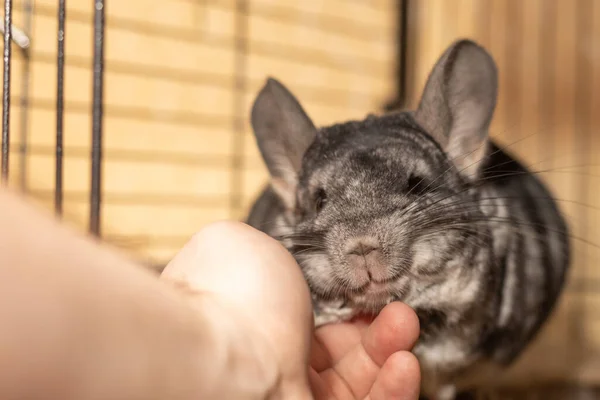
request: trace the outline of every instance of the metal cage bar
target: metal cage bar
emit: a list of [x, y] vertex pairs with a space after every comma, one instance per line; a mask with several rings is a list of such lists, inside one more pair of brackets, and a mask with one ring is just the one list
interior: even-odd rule
[[62, 215], [63, 209], [63, 136], [64, 114], [64, 77], [65, 55], [65, 34], [66, 0], [59, 0], [58, 9], [58, 26], [57, 39], [58, 43], [57, 60], [57, 87], [56, 110], [56, 146], [55, 150], [56, 158], [55, 183], [55, 211], [58, 216]]
[[[29, 35], [31, 35], [33, 20], [33, 9], [34, 7], [33, 0], [25, 0], [23, 4], [23, 9], [25, 16], [24, 27], [19, 45], [23, 51], [24, 60], [21, 73], [22, 75], [20, 101], [20, 138], [19, 151], [20, 173], [20, 186], [22, 191], [27, 191], [27, 166], [28, 142], [29, 110], [30, 101], [29, 100], [30, 75], [31, 69], [31, 60], [29, 48], [30, 42]], [[17, 32], [13, 26], [13, 40], [18, 44], [16, 36]]]
[[406, 106], [407, 96], [406, 86], [407, 84], [407, 58], [408, 36], [408, 17], [410, 4], [410, 0], [399, 0], [396, 7], [397, 28], [396, 39], [396, 69], [395, 74], [396, 92], [393, 99], [384, 105], [384, 110], [389, 111], [400, 109]]
[[3, 70], [3, 97], [2, 124], [1, 175], [2, 183], [7, 184], [9, 169], [10, 130], [10, 96], [11, 64], [12, 17], [12, 0], [5, 0], [4, 14], [4, 47]]
[[[10, 159], [10, 132], [11, 82], [12, 42], [16, 43], [23, 51], [25, 58], [24, 75], [28, 80], [29, 72], [29, 50], [30, 40], [26, 32], [14, 27], [12, 23], [12, 13], [13, 9], [12, 0], [5, 0], [4, 5], [4, 19], [0, 27], [4, 38], [3, 73], [2, 102], [2, 125], [1, 162], [1, 175], [0, 180], [5, 186], [8, 182]], [[30, 24], [31, 12], [32, 6], [30, 1], [25, 3], [25, 10], [27, 14], [27, 24]], [[23, 106], [25, 94], [21, 94], [21, 105]], [[24, 91], [28, 90], [28, 83], [24, 85]]]
[[101, 179], [102, 145], [102, 138], [103, 128], [102, 124], [103, 106], [104, 41], [105, 19], [105, 0], [94, 0], [95, 9], [94, 12], [94, 46], [93, 69], [93, 96], [92, 119], [92, 147], [91, 156], [92, 160], [91, 175], [90, 216], [90, 233], [100, 237]]

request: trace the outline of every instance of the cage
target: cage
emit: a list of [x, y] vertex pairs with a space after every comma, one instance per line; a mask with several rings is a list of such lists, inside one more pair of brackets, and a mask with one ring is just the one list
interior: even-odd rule
[[600, 224], [598, 209], [600, 139], [595, 131], [600, 127], [600, 114], [594, 112], [600, 105], [600, 4], [593, 0], [313, 0], [301, 2], [266, 0], [114, 0], [4, 0], [4, 67], [1, 181], [21, 191], [77, 229], [87, 231], [133, 255], [150, 268], [159, 270], [202, 224], [221, 219], [242, 219], [268, 178], [248, 124], [250, 104], [267, 75], [283, 80], [301, 99], [318, 125], [362, 117], [367, 113], [414, 106], [432, 64], [446, 46], [459, 37], [469, 37], [483, 44], [497, 60], [500, 73], [499, 102], [491, 130], [493, 137], [524, 160], [553, 189], [573, 233], [573, 265], [562, 301], [539, 338], [508, 374], [497, 382], [498, 387], [477, 395], [487, 398], [600, 398], [600, 330], [598, 273]]

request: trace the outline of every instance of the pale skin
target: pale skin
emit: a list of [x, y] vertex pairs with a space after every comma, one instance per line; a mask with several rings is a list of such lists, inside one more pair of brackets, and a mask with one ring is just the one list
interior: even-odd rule
[[152, 400], [225, 399], [386, 399], [417, 400], [420, 381], [419, 365], [410, 351], [418, 336], [418, 321], [413, 311], [402, 303], [389, 304], [375, 319], [325, 326], [313, 331], [309, 293], [298, 266], [288, 252], [271, 238], [241, 223], [223, 222], [207, 226], [194, 236], [169, 264], [159, 279], [116, 250], [75, 232], [13, 194], [1, 189], [0, 194], [0, 395], [2, 399]]

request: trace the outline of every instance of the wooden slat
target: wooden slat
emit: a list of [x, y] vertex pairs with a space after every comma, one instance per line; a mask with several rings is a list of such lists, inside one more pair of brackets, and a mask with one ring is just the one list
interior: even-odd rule
[[506, 83], [512, 78], [508, 75], [509, 71], [506, 67], [510, 60], [507, 56], [506, 35], [508, 28], [508, 2], [505, 0], [490, 0], [490, 5], [489, 12], [492, 17], [490, 23], [487, 27], [489, 31], [489, 43], [486, 48], [491, 54], [495, 61], [499, 69], [498, 84], [498, 99], [494, 116], [489, 132], [503, 144], [510, 143], [508, 132], [514, 129], [514, 120], [507, 124], [507, 118], [506, 109], [510, 94], [507, 90], [511, 87]]
[[515, 129], [516, 135], [511, 135], [512, 142], [519, 141], [508, 149], [519, 155], [526, 163], [534, 168], [539, 168], [538, 162], [540, 161], [539, 145], [544, 139], [544, 128], [538, 116], [541, 111], [540, 107], [539, 70], [543, 62], [540, 58], [540, 46], [542, 38], [540, 34], [540, 13], [542, 0], [534, 0], [523, 2], [521, 7], [522, 19], [527, 22], [522, 24], [522, 28], [519, 39], [520, 45], [517, 45], [521, 56], [515, 73], [519, 75], [518, 83], [522, 86], [519, 90], [520, 97], [518, 114], [519, 122], [519, 128]]
[[[590, 110], [590, 121], [586, 137], [588, 150], [585, 162], [588, 167], [580, 169], [585, 173], [589, 174], [585, 182], [586, 188], [583, 201], [599, 208], [600, 188], [600, 114], [600, 89], [600, 68], [598, 60], [598, 49], [600, 45], [600, 7], [596, 1], [592, 1], [592, 32], [582, 45], [582, 50], [593, 65], [592, 70], [592, 75], [589, 87], [591, 101]], [[589, 245], [585, 247], [586, 257], [585, 271], [587, 276], [600, 277], [600, 211], [596, 209], [591, 209], [587, 212], [589, 216], [583, 235], [594, 242], [596, 246]]]

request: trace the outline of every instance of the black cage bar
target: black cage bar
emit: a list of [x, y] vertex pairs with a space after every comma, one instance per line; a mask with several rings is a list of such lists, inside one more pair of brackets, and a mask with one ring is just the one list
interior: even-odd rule
[[34, 6], [34, 0], [24, 0], [23, 5], [23, 12], [25, 16], [22, 37], [23, 41], [19, 45], [23, 51], [24, 60], [21, 73], [22, 75], [20, 101], [20, 138], [19, 150], [20, 172], [20, 186], [23, 191], [27, 191], [27, 161], [28, 145], [29, 107], [29, 96], [31, 61], [29, 42], [29, 36], [32, 30]]
[[388, 103], [383, 106], [386, 111], [398, 110], [405, 107], [407, 99], [406, 90], [407, 80], [406, 76], [407, 70], [408, 27], [409, 7], [410, 0], [398, 0], [398, 5], [396, 9], [396, 36], [396, 60], [395, 83], [396, 88], [395, 93], [395, 97]]
[[1, 172], [3, 184], [7, 184], [9, 167], [10, 126], [10, 102], [11, 56], [12, 24], [12, 0], [5, 0], [4, 14], [4, 46], [3, 69], [3, 98], [2, 127]]
[[65, 29], [66, 7], [65, 0], [59, 0], [58, 7], [58, 29], [57, 38], [58, 42], [57, 57], [57, 89], [56, 108], [57, 112], [56, 119], [56, 147], [55, 151], [56, 155], [55, 188], [55, 210], [58, 215], [62, 215], [63, 201], [63, 136], [64, 114], [64, 76], [65, 54]]
[[102, 140], [103, 97], [104, 69], [104, 40], [105, 18], [105, 0], [95, 0], [94, 5], [94, 46], [93, 69], [93, 95], [92, 124], [92, 151], [91, 156], [92, 160], [91, 177], [90, 220], [90, 232], [95, 235], [100, 236], [101, 182]]
[[[91, 156], [92, 162], [91, 175], [92, 189], [90, 195], [90, 232], [95, 235], [100, 235], [102, 133], [104, 54], [105, 0], [94, 0], [94, 49], [93, 72], [92, 149]], [[58, 4], [57, 59], [56, 123], [56, 154], [55, 192], [54, 196], [56, 213], [61, 216], [63, 208], [63, 142], [64, 120], [65, 42], [66, 0], [59, 0]], [[12, 8], [12, 0], [4, 0], [4, 48], [3, 67], [2, 108], [1, 180], [3, 184], [7, 184], [9, 174], [10, 138], [10, 100], [11, 92], [10, 88], [12, 52], [11, 43], [13, 39]], [[26, 110], [28, 102], [29, 53], [26, 52], [23, 92], [21, 96], [21, 106]], [[27, 150], [26, 143], [26, 130], [27, 114], [22, 110], [21, 156], [23, 160]], [[29, 0], [23, 5], [27, 15], [27, 32], [30, 28], [33, 3]], [[25, 172], [22, 171], [22, 187], [25, 188]], [[19, 45], [25, 49], [28, 43]], [[21, 166], [25, 167], [24, 161]]]

